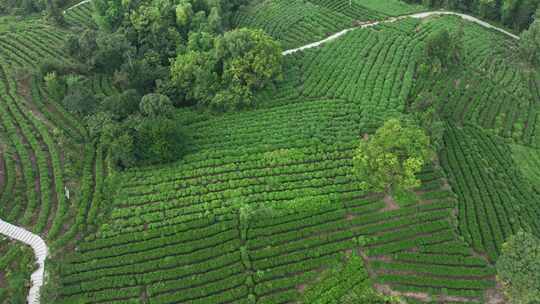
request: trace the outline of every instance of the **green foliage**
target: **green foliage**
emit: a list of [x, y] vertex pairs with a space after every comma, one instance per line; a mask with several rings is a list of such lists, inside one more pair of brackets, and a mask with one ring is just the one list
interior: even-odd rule
[[345, 261], [340, 261], [334, 266], [324, 272], [314, 285], [308, 287], [301, 298], [302, 303], [306, 303], [321, 304], [325, 303], [330, 304], [343, 304], [341, 303], [352, 304], [362, 303], [371, 304], [383, 304], [400, 303], [397, 297], [387, 297], [378, 293], [372, 286], [362, 260], [358, 255], [353, 254]]
[[[466, 240], [479, 252], [486, 252], [491, 261], [495, 261], [501, 252], [503, 241], [520, 229], [532, 229], [538, 233], [540, 208], [537, 203], [539, 197], [531, 185], [515, 165], [510, 148], [507, 143], [495, 136], [489, 134], [477, 127], [468, 126], [462, 129], [452, 126], [448, 126], [444, 139], [445, 147], [441, 150], [440, 157], [441, 163], [448, 175], [450, 184], [457, 195], [460, 203], [458, 217], [460, 230]], [[478, 185], [473, 188], [469, 185]]]
[[94, 29], [86, 29], [81, 34], [69, 36], [64, 45], [64, 48], [68, 54], [72, 56], [98, 72], [105, 72], [111, 74], [115, 71], [120, 69], [126, 58], [133, 57], [134, 50], [131, 44], [123, 33], [109, 33], [101, 31], [96, 32]]
[[414, 205], [418, 203], [418, 199], [415, 193], [409, 190], [407, 190], [399, 189], [394, 192], [392, 197], [400, 207], [411, 206], [409, 205]]
[[134, 166], [136, 163], [136, 159], [134, 154], [134, 150], [135, 150], [133, 137], [126, 133], [118, 136], [114, 138], [110, 144], [109, 151], [111, 162], [118, 168], [128, 168]]
[[91, 29], [86, 29], [81, 33], [77, 35], [70, 35], [65, 42], [64, 49], [68, 54], [89, 65], [93, 65], [93, 54], [97, 49], [98, 47], [96, 39], [97, 39], [97, 32]]
[[361, 9], [349, 10], [350, 15], [344, 12], [340, 12], [335, 9], [329, 9], [320, 4], [315, 2], [326, 2], [325, 5], [334, 5], [336, 1], [314, 1], [292, 0], [275, 0], [271, 1], [252, 1], [245, 7], [241, 9], [234, 19], [236, 27], [240, 28], [244, 27], [264, 30], [264, 31], [282, 44], [284, 48], [289, 49], [323, 39], [329, 33], [337, 32], [351, 26], [354, 19], [364, 20], [376, 14], [373, 12]]
[[489, 19], [493, 21], [500, 22], [507, 26], [519, 31], [526, 29], [532, 21], [531, 18], [539, 4], [539, 0], [481, 0], [473, 1], [451, 0], [405, 0], [405, 2], [412, 3], [419, 3], [434, 8], [444, 7], [453, 10], [457, 10], [478, 15], [483, 18]]
[[351, 2], [375, 11], [383, 13], [392, 16], [397, 16], [409, 14], [420, 11], [425, 10], [424, 6], [418, 5], [411, 5], [401, 0], [389, 0], [385, 1], [371, 0], [352, 0]]
[[536, 186], [537, 189], [540, 189], [540, 150], [521, 145], [515, 144], [511, 146], [512, 156], [517, 166], [524, 176], [529, 180], [532, 185]]
[[35, 0], [0, 0], [0, 15], [10, 14], [17, 15], [26, 15], [34, 13], [41, 11], [45, 8], [45, 1]]
[[[440, 116], [440, 102], [438, 102], [437, 97], [430, 92], [422, 92], [416, 96], [416, 98], [410, 108], [413, 117], [420, 126], [426, 131], [430, 138], [430, 143], [435, 151], [439, 151], [443, 145], [443, 137], [445, 129], [445, 125]], [[432, 77], [430, 74], [428, 77]]]
[[141, 114], [147, 116], [151, 117], [162, 116], [171, 116], [174, 109], [171, 100], [167, 96], [159, 94], [147, 94], [142, 98], [139, 106]]
[[0, 251], [3, 255], [0, 255], [0, 265], [3, 271], [3, 285], [0, 289], [0, 303], [5, 304], [22, 304], [26, 303], [26, 299], [30, 277], [33, 270], [32, 255], [29, 247], [23, 247], [18, 244], [9, 243], [0, 238]]
[[251, 91], [255, 91], [264, 87], [276, 80], [280, 80], [282, 76], [282, 58], [280, 45], [262, 31], [242, 29], [231, 31], [226, 33], [216, 41], [216, 56], [219, 62], [219, 66], [223, 69], [222, 80], [226, 87], [244, 87]]
[[414, 174], [419, 172], [425, 164], [429, 162], [432, 156], [432, 152], [429, 147], [429, 139], [425, 133], [417, 127], [405, 125], [397, 119], [390, 119], [368, 139], [361, 140], [354, 157], [354, 173], [361, 183], [361, 187], [368, 190], [377, 191], [392, 192], [398, 189], [408, 189], [419, 186], [421, 184]]
[[447, 68], [452, 64], [459, 62], [463, 47], [463, 26], [461, 25], [456, 31], [450, 32], [446, 29], [441, 29], [431, 32], [425, 40], [424, 53], [424, 63], [431, 67], [432, 73], [436, 74], [442, 70]]
[[535, 21], [531, 24], [529, 28], [523, 32], [522, 31], [520, 42], [520, 52], [525, 61], [535, 67], [540, 66], [540, 11], [540, 7], [536, 13]]
[[84, 116], [91, 114], [96, 110], [97, 106], [97, 100], [95, 96], [92, 91], [87, 88], [78, 77], [72, 75], [68, 75], [65, 80], [67, 85], [67, 92], [62, 100], [62, 104], [66, 107], [67, 110]]
[[[8, 161], [8, 176], [18, 176], [17, 187], [23, 189], [24, 198], [9, 203], [23, 210], [28, 205], [29, 220], [39, 211], [38, 222], [48, 224], [46, 213], [56, 211], [51, 231], [62, 235], [65, 222], [70, 228], [63, 244], [78, 236], [77, 251], [62, 257], [61, 280], [54, 303], [117, 302], [140, 303], [142, 293], [149, 303], [216, 302], [290, 303], [297, 298], [297, 287], [313, 281], [340, 253], [362, 247], [370, 258], [375, 281], [391, 285], [392, 290], [461, 297], [480, 302], [486, 289], [493, 287], [492, 269], [457, 236], [451, 219], [455, 207], [460, 205], [460, 231], [467, 237], [469, 226], [479, 225], [485, 233], [472, 235], [492, 251], [491, 242], [512, 231], [515, 223], [526, 223], [539, 214], [519, 201], [535, 201], [514, 171], [506, 150], [493, 149], [487, 141], [464, 142], [467, 149], [449, 157], [452, 184], [461, 198], [457, 205], [450, 190], [440, 190], [442, 183], [431, 170], [416, 177], [423, 180], [418, 202], [395, 192], [400, 208], [386, 211], [379, 197], [363, 198], [350, 173], [357, 135], [368, 132], [391, 112], [404, 112], [413, 81], [429, 87], [432, 83], [416, 77], [417, 52], [426, 36], [447, 24], [444, 17], [419, 27], [417, 21], [409, 20], [353, 32], [322, 48], [287, 57], [286, 82], [275, 88], [268, 82], [263, 95], [245, 88], [259, 86], [256, 77], [238, 77], [233, 69], [226, 83], [245, 83], [223, 91], [220, 82], [215, 91], [217, 105], [230, 106], [248, 99], [271, 101], [256, 111], [215, 115], [190, 109], [179, 110], [172, 124], [181, 123], [192, 138], [185, 159], [166, 166], [135, 168], [139, 156], [179, 158], [167, 137], [185, 143], [169, 126], [152, 128], [150, 118], [161, 112], [164, 97], [153, 95], [145, 113], [154, 113], [146, 118], [137, 115], [140, 97], [161, 83], [166, 91], [182, 96], [182, 89], [172, 87], [167, 79], [169, 58], [187, 50], [202, 53], [217, 53], [216, 35], [193, 33], [193, 28], [215, 29], [227, 20], [215, 7], [201, 15], [199, 8], [212, 1], [188, 1], [179, 2], [181, 7], [156, 18], [155, 12], [170, 4], [165, 1], [142, 1], [146, 8], [137, 10], [137, 29], [125, 27], [127, 40], [138, 49], [121, 57], [114, 47], [123, 48], [123, 43], [107, 40], [104, 61], [114, 66], [115, 82], [123, 88], [141, 88], [138, 94], [130, 90], [117, 94], [105, 87], [112, 77], [86, 77], [83, 81], [98, 97], [96, 112], [84, 118], [88, 131], [43, 95], [32, 100], [46, 117], [34, 120], [26, 102], [16, 97], [19, 84], [12, 82], [11, 67], [31, 63], [39, 41], [30, 43], [27, 37], [8, 35], [3, 39], [2, 76], [0, 111], [2, 128], [9, 136], [19, 159]], [[54, 144], [64, 142], [64, 138], [48, 138], [48, 127], [38, 121], [59, 116], [61, 131], [86, 134], [100, 141], [114, 165], [133, 168], [120, 173], [104, 169], [102, 150], [84, 149], [84, 167], [80, 198], [70, 204], [49, 200], [53, 193], [35, 190], [37, 176], [42, 188], [53, 188], [62, 195], [62, 165]], [[491, 109], [506, 111], [498, 100], [507, 100], [505, 93], [487, 94], [483, 100], [492, 100], [494, 105], [484, 109], [476, 96], [458, 85], [452, 78], [440, 80], [444, 87], [432, 85], [436, 97], [445, 101], [452, 89], [472, 106], [459, 107], [465, 113], [479, 113], [470, 121], [491, 123]], [[491, 44], [485, 42], [495, 36], [472, 27], [467, 37], [468, 58], [492, 64]], [[117, 175], [118, 195], [111, 194], [111, 216], [100, 216], [100, 188], [105, 171]], [[333, 22], [334, 26], [347, 24], [361, 8], [357, 0], [349, 11], [347, 1], [311, 1], [327, 8], [334, 7], [351, 18]], [[321, 23], [321, 27], [303, 29], [324, 36], [328, 19], [305, 15], [296, 28]], [[481, 74], [507, 84], [521, 81], [516, 69], [500, 74]], [[96, 217], [108, 219], [94, 234], [79, 233], [85, 225], [95, 225]], [[255, 210], [253, 219], [237, 218], [236, 205]], [[500, 123], [512, 126], [523, 117], [517, 112], [509, 112]], [[67, 87], [74, 87], [70, 69], [56, 72]], [[52, 45], [62, 45], [66, 30], [44, 32], [44, 37], [59, 36]], [[445, 148], [453, 153], [462, 144], [453, 137], [445, 137]], [[353, 298], [368, 292], [362, 289], [350, 295], [352, 303], [368, 301]], [[148, 150], [136, 153], [141, 136]], [[529, 106], [510, 99], [519, 112]], [[470, 81], [471, 85], [490, 91], [492, 87]], [[136, 1], [122, 1], [123, 8], [140, 4]], [[161, 26], [174, 18], [174, 30]], [[207, 57], [213, 66], [221, 64], [212, 56]], [[205, 61], [194, 71], [205, 73]], [[521, 96], [526, 96], [526, 92], [507, 86]], [[286, 213], [272, 213], [279, 204]], [[192, 34], [176, 30], [188, 26]], [[472, 68], [480, 70], [486, 66], [471, 64]], [[371, 2], [381, 7], [391, 4]], [[535, 127], [532, 118], [526, 126]], [[2, 210], [6, 200], [2, 191]], [[54, 184], [47, 180], [50, 171]], [[471, 72], [471, 79], [481, 77]]]
[[139, 161], [145, 164], [164, 163], [180, 159], [184, 148], [183, 138], [181, 133], [179, 131], [178, 125], [175, 121], [162, 117], [156, 119], [144, 120], [141, 124], [135, 137], [135, 155]]
[[64, 1], [60, 0], [44, 0], [46, 4], [46, 16], [48, 20], [56, 24], [61, 26], [65, 24], [65, 21], [62, 9], [62, 6]]
[[[179, 54], [171, 66], [171, 76], [178, 89], [185, 92], [185, 99], [196, 100], [199, 104], [218, 110], [229, 110], [247, 107], [253, 103], [253, 97], [254, 92], [267, 86], [282, 77], [282, 64], [280, 46], [262, 31], [245, 29], [240, 29], [229, 32], [222, 36], [215, 38], [212, 49], [204, 51], [205, 47], [201, 47], [198, 42], [201, 36], [191, 36], [189, 46], [195, 48], [183, 54]], [[206, 41], [203, 45], [210, 45]]]
[[505, 293], [513, 304], [531, 304], [540, 301], [540, 239], [531, 233], [521, 230], [509, 238], [502, 246], [502, 252], [496, 264], [498, 274], [497, 278], [503, 283]]
[[123, 92], [111, 95], [104, 98], [101, 104], [102, 109], [113, 115], [115, 120], [121, 121], [138, 112], [139, 108], [139, 104], [141, 100], [141, 96], [139, 94], [136, 90], [131, 89]]
[[52, 73], [48, 73], [44, 78], [45, 84], [49, 93], [49, 94], [53, 100], [57, 102], [61, 102], [64, 98], [66, 93], [67, 87], [67, 86], [64, 81], [53, 72]]
[[104, 133], [108, 133], [106, 130], [112, 126], [114, 122], [114, 118], [112, 114], [108, 112], [99, 111], [91, 115], [85, 117], [84, 122], [85, 120], [85, 125], [88, 131], [90, 138], [97, 139]]

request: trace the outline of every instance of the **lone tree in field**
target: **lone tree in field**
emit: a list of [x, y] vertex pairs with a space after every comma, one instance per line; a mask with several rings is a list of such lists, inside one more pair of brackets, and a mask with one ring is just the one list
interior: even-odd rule
[[397, 119], [389, 119], [383, 126], [378, 129], [374, 135], [361, 141], [357, 149], [353, 160], [354, 170], [355, 174], [361, 182], [361, 187], [366, 190], [377, 191], [381, 191], [387, 194], [392, 194], [394, 191], [408, 189], [419, 186], [421, 182], [416, 178], [416, 174], [420, 171], [425, 163], [430, 160], [433, 153], [430, 147], [430, 143], [429, 138], [422, 129], [416, 126], [411, 126], [405, 125]]
[[502, 253], [497, 262], [496, 266], [498, 275], [497, 278], [502, 284], [506, 295], [512, 304], [529, 304], [540, 303], [540, 239], [528, 232], [521, 231], [510, 237], [502, 247]]

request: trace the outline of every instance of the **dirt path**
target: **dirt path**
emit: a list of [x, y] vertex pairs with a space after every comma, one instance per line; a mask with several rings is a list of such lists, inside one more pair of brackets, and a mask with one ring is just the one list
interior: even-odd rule
[[63, 11], [64, 14], [66, 14], [66, 12], [73, 9], [77, 7], [85, 4], [86, 3], [91, 2], [91, 0], [85, 0], [81, 2], [68, 8]]
[[384, 20], [365, 23], [355, 27], [343, 30], [324, 39], [295, 49], [287, 50], [282, 53], [284, 56], [308, 49], [320, 46], [327, 42], [334, 40], [357, 28], [367, 28], [386, 23], [392, 23], [407, 18], [423, 19], [434, 16], [450, 15], [459, 17], [467, 21], [475, 23], [483, 27], [495, 30], [515, 39], [521, 39], [516, 35], [511, 33], [501, 28], [497, 27], [470, 15], [448, 11], [434, 11], [430, 12], [418, 13], [396, 17], [392, 17]]

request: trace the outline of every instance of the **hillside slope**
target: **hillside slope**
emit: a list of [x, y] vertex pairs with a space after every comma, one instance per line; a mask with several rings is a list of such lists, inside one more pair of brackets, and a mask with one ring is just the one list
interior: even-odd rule
[[[187, 146], [184, 157], [173, 164], [143, 167], [117, 172], [108, 166], [105, 150], [90, 140], [81, 120], [52, 99], [40, 78], [31, 73], [45, 60], [54, 58], [68, 64], [74, 63], [61, 48], [68, 34], [81, 28], [94, 27], [91, 2], [66, 11], [67, 29], [55, 28], [36, 18], [17, 22], [16, 31], [1, 31], [0, 36], [0, 217], [43, 236], [52, 248], [49, 288], [45, 303], [294, 303], [302, 299], [307, 286], [315, 284], [330, 265], [354, 252], [361, 256], [370, 279], [379, 291], [401, 295], [411, 302], [496, 303], [499, 296], [493, 267], [505, 238], [523, 227], [540, 234], [540, 194], [534, 184], [540, 177], [538, 170], [527, 168], [538, 164], [540, 143], [538, 89], [514, 53], [518, 42], [507, 36], [451, 16], [401, 20], [352, 31], [329, 43], [285, 57], [285, 79], [257, 95], [258, 107], [238, 112], [214, 114], [191, 107], [176, 110], [175, 119], [181, 123]], [[447, 128], [438, 160], [426, 166], [418, 176], [423, 183], [408, 197], [390, 197], [361, 191], [351, 172], [353, 153], [359, 139], [371, 133], [387, 119], [408, 113], [412, 103], [425, 100], [435, 101]], [[346, 0], [253, 1], [235, 16], [235, 25], [262, 28], [288, 48], [300, 46], [361, 23], [425, 10], [399, 1]], [[437, 77], [425, 78], [417, 70], [428, 35], [440, 29], [463, 30], [462, 63]], [[28, 267], [30, 253], [4, 240], [0, 244], [0, 273], [0, 291], [7, 272]], [[96, 93], [109, 96], [116, 91], [108, 75], [89, 75], [84, 82]]]

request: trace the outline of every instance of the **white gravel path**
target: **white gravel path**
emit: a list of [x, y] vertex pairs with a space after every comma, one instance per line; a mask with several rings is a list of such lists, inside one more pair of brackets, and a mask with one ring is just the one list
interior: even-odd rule
[[38, 268], [31, 276], [32, 285], [26, 300], [28, 304], [40, 304], [40, 289], [43, 285], [44, 281], [44, 269], [45, 263], [48, 253], [48, 249], [44, 241], [38, 236], [24, 229], [8, 223], [0, 219], [0, 234], [4, 235], [8, 238], [22, 242], [28, 245], [33, 249], [37, 265], [38, 263]]
[[77, 4], [70, 7], [63, 11], [64, 14], [68, 11], [73, 9], [84, 4], [93, 1], [91, 0], [85, 0]]
[[432, 16], [443, 15], [451, 15], [460, 17], [468, 21], [478, 24], [483, 27], [495, 30], [500, 32], [515, 39], [521, 39], [516, 35], [511, 33], [503, 29], [490, 24], [475, 17], [469, 15], [448, 11], [434, 11], [428, 12], [418, 13], [396, 17], [392, 17], [384, 20], [366, 23], [362, 24], [359, 26], [343, 30], [324, 39], [298, 48], [287, 50], [282, 53], [284, 56], [292, 54], [307, 49], [314, 48], [320, 46], [325, 43], [336, 39], [340, 37], [349, 32], [358, 28], [363, 28], [372, 27], [384, 23], [390, 23], [407, 18], [413, 18], [422, 19], [427, 18]]

